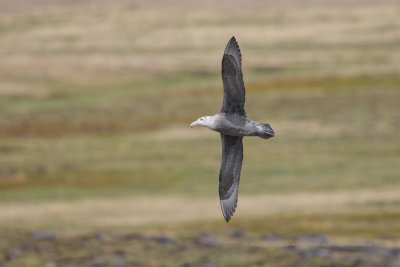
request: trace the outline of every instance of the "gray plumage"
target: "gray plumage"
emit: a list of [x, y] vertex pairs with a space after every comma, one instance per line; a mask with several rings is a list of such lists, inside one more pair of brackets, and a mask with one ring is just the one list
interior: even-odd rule
[[206, 127], [220, 133], [222, 145], [222, 157], [219, 178], [219, 192], [221, 207], [225, 219], [228, 223], [235, 210], [237, 205], [238, 193], [243, 156], [243, 147], [242, 142], [243, 136], [257, 136], [266, 139], [274, 136], [274, 132], [269, 124], [258, 123], [247, 117], [244, 107], [245, 101], [245, 90], [242, 72], [242, 60], [239, 47], [235, 37], [232, 37], [228, 43], [224, 52], [222, 63], [222, 76], [224, 88], [224, 95], [222, 107], [219, 113], [213, 116], [209, 116], [201, 117], [190, 125], [190, 127], [198, 125]]

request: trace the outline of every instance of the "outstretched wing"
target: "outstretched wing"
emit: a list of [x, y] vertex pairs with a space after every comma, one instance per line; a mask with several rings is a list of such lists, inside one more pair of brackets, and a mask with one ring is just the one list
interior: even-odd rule
[[228, 43], [225, 50], [222, 61], [222, 76], [224, 88], [224, 97], [221, 112], [230, 113], [237, 113], [245, 115], [244, 105], [245, 103], [245, 90], [241, 68], [242, 66], [240, 49], [235, 37], [232, 37]]
[[220, 171], [219, 178], [219, 192], [222, 211], [225, 219], [228, 222], [235, 211], [237, 203], [238, 195], [238, 190], [240, 179], [241, 170], [243, 158], [243, 148], [242, 141], [243, 137], [238, 137], [221, 134], [222, 148], [222, 158]]

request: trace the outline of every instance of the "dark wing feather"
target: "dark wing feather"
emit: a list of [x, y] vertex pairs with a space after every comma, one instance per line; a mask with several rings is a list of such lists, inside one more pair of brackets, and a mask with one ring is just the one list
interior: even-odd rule
[[228, 43], [225, 50], [222, 61], [222, 76], [224, 88], [224, 97], [221, 112], [230, 113], [237, 113], [245, 115], [244, 105], [245, 103], [245, 90], [242, 73], [241, 66], [241, 55], [239, 47], [235, 37], [232, 37]]
[[243, 137], [237, 137], [221, 134], [222, 148], [222, 158], [220, 171], [219, 178], [219, 192], [222, 211], [225, 219], [228, 222], [235, 211], [237, 203], [238, 195], [238, 190], [240, 179], [241, 170], [243, 158], [243, 148], [242, 141]]

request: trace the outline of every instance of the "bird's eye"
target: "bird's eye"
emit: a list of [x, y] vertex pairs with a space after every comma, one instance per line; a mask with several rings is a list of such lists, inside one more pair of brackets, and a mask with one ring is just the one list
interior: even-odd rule
[[200, 120], [203, 120], [205, 118], [200, 118]]

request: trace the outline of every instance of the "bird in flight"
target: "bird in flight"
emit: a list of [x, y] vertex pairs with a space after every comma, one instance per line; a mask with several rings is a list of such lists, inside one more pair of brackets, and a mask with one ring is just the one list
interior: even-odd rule
[[231, 37], [225, 49], [222, 61], [222, 77], [224, 89], [224, 95], [222, 107], [219, 113], [212, 116], [204, 116], [191, 123], [189, 127], [199, 126], [203, 126], [220, 133], [222, 145], [222, 158], [219, 177], [219, 193], [222, 212], [227, 223], [232, 217], [237, 205], [238, 193], [243, 156], [243, 147], [242, 140], [244, 136], [257, 136], [266, 139], [274, 136], [274, 132], [269, 124], [258, 123], [247, 117], [244, 107], [245, 101], [245, 89], [243, 79], [241, 53], [235, 37]]

